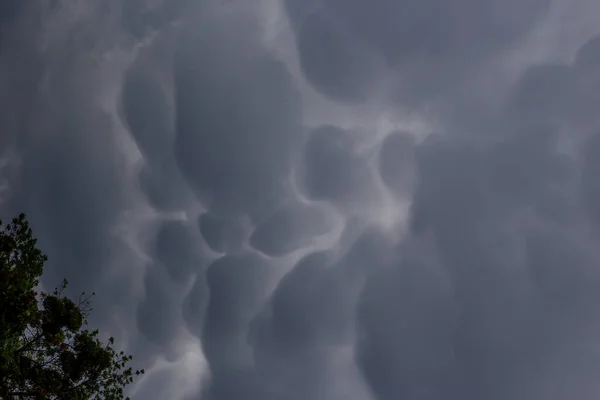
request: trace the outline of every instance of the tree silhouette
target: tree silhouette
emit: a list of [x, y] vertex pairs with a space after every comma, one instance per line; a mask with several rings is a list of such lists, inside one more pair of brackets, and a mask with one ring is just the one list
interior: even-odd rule
[[37, 241], [33, 236], [25, 215], [21, 214], [5, 227], [0, 220], [0, 294], [0, 399], [83, 399], [124, 399], [123, 388], [133, 382], [134, 375], [144, 374], [144, 370], [133, 371], [128, 365], [133, 356], [113, 350], [114, 338], [110, 338], [106, 345], [98, 339], [98, 330], [87, 330], [87, 318], [90, 311], [90, 296], [82, 294], [75, 302], [64, 296], [67, 280], [51, 293], [36, 292], [46, 257], [36, 246]]

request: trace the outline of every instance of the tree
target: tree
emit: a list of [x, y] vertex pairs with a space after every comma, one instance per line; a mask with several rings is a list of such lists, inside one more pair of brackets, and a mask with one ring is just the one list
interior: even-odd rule
[[133, 382], [134, 375], [144, 374], [144, 370], [133, 371], [128, 365], [133, 356], [113, 350], [114, 338], [110, 338], [107, 344], [102, 344], [98, 337], [99, 331], [87, 329], [87, 320], [90, 310], [90, 296], [83, 294], [75, 302], [63, 295], [67, 284], [66, 280], [50, 294], [36, 291], [47, 257], [36, 247], [37, 241], [33, 236], [25, 215], [21, 214], [5, 227], [0, 220], [0, 399], [58, 399], [104, 399], [108, 400], [123, 399], [123, 388]]

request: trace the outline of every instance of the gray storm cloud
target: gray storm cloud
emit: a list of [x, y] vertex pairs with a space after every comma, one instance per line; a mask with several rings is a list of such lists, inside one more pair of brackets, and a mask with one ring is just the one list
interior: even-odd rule
[[301, 67], [308, 80], [321, 92], [336, 99], [350, 101], [364, 101], [381, 75], [390, 72], [397, 83], [394, 96], [410, 103], [430, 102], [447, 91], [456, 92], [463, 85], [467, 85], [485, 64], [524, 36], [549, 9], [551, 2], [547, 0], [484, 1], [466, 0], [447, 2], [436, 0], [383, 0], [369, 1], [311, 0], [284, 0], [286, 10], [295, 32]]
[[[455, 1], [427, 0], [299, 0], [232, 2], [206, 1], [4, 1], [0, 8], [0, 208], [3, 219], [24, 210], [50, 259], [43, 284], [52, 287], [66, 276], [74, 292], [97, 291], [93, 322], [138, 357], [134, 361], [149, 372], [130, 393], [136, 399], [265, 400], [518, 399], [529, 400], [596, 399], [600, 394], [600, 260], [598, 236], [600, 225], [600, 116], [600, 29], [583, 27], [567, 31], [559, 27], [579, 12], [583, 22], [600, 13], [600, 6], [584, 0]], [[318, 97], [329, 120], [315, 124], [307, 102]], [[542, 40], [547, 53], [531, 55]], [[575, 43], [563, 57], [565, 43]]]

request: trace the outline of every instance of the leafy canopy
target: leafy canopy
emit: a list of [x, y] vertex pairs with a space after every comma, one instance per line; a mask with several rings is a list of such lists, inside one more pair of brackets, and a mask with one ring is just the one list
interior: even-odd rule
[[107, 344], [102, 344], [98, 337], [99, 331], [87, 329], [87, 318], [91, 310], [90, 297], [83, 293], [75, 302], [63, 295], [67, 284], [66, 280], [50, 294], [36, 291], [47, 258], [36, 246], [37, 241], [33, 236], [25, 215], [21, 214], [4, 227], [0, 219], [0, 399], [39, 399], [76, 400], [99, 399], [112, 400], [124, 398], [123, 388], [133, 382], [134, 375], [144, 374], [144, 370], [133, 371], [128, 365], [133, 356], [113, 350], [114, 338], [110, 338]]

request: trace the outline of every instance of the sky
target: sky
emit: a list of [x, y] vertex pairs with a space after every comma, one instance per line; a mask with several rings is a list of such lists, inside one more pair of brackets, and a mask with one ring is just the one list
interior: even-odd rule
[[600, 2], [592, 0], [3, 0], [0, 4], [0, 215], [4, 220], [25, 211], [41, 248], [48, 256], [42, 287], [51, 288], [67, 278], [71, 293], [96, 292], [90, 323], [134, 357], [133, 366], [147, 371], [129, 390], [132, 399], [217, 400], [596, 400], [600, 395], [600, 135]]

